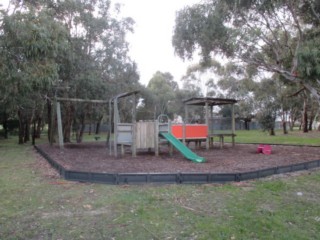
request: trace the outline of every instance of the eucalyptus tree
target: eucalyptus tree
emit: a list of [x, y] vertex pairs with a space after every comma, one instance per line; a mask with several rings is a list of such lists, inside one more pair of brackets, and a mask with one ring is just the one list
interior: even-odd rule
[[259, 80], [255, 77], [256, 69], [251, 67], [244, 68], [231, 62], [227, 62], [226, 64], [220, 66], [216, 71], [218, 76], [218, 87], [223, 91], [225, 95], [231, 98], [238, 100], [238, 103], [236, 104], [235, 113], [238, 119], [244, 121], [244, 126], [246, 130], [250, 130], [250, 126], [249, 124], [254, 117], [257, 111], [258, 107], [254, 98], [254, 93], [257, 87]]
[[176, 52], [181, 58], [191, 58], [195, 51], [199, 51], [204, 62], [209, 62], [213, 55], [222, 55], [244, 67], [254, 65], [261, 72], [277, 73], [292, 83], [301, 85], [309, 91], [320, 102], [319, 88], [320, 84], [319, 36], [320, 28], [320, 3], [316, 0], [284, 0], [266, 1], [254, 0], [250, 1], [242, 0], [206, 0], [198, 4], [183, 9], [176, 15], [176, 24], [172, 41]]
[[[190, 65], [187, 69], [185, 74], [182, 78], [181, 80], [183, 84], [183, 89], [188, 90], [195, 93], [195, 96], [208, 96], [212, 97], [218, 94], [220, 94], [216, 85], [215, 76], [214, 72], [213, 72], [201, 63], [197, 63], [197, 64]], [[212, 60], [210, 63], [212, 68], [217, 67], [218, 69], [219, 65], [219, 62], [215, 61]]]
[[200, 78], [199, 74], [198, 74], [194, 72], [190, 72], [192, 73], [188, 73], [181, 78], [182, 84], [183, 82], [182, 88], [187, 91], [196, 93], [196, 95], [200, 95], [203, 96], [204, 88]]
[[[269, 107], [274, 104], [277, 114], [277, 118], [281, 119], [284, 134], [288, 134], [287, 127], [287, 123], [289, 122], [290, 129], [293, 130], [294, 123], [301, 118], [301, 109], [303, 109], [303, 100], [300, 96], [296, 96], [305, 89], [298, 88], [298, 86], [289, 82], [285, 79], [277, 74], [273, 74], [270, 78], [266, 79], [264, 73], [260, 77], [256, 74], [257, 70], [254, 66], [248, 66], [245, 69], [238, 65], [229, 62], [219, 68], [217, 72], [220, 77], [218, 85], [227, 95], [238, 100], [238, 104], [236, 106], [236, 113], [237, 117], [245, 122], [245, 129], [248, 129], [249, 123], [257, 114], [262, 121], [263, 116], [268, 118], [271, 115], [262, 114], [267, 105]], [[266, 86], [267, 82], [271, 86]], [[262, 104], [265, 99], [266, 103]]]
[[40, 103], [44, 98], [53, 81], [58, 78], [59, 67], [55, 60], [58, 53], [64, 49], [67, 35], [64, 27], [48, 15], [46, 11], [40, 11], [32, 4], [21, 5], [19, 1], [12, 1], [14, 8], [7, 11], [1, 9], [0, 56], [1, 96], [0, 103], [6, 106], [7, 110], [16, 112], [20, 122], [19, 131], [19, 143], [27, 142], [29, 135], [29, 128], [31, 119], [35, 117], [35, 113], [41, 112], [42, 107]]
[[293, 112], [290, 114], [294, 116], [290, 117], [291, 121], [290, 125], [291, 123], [290, 129], [293, 129], [295, 122], [295, 121], [300, 120], [300, 122], [299, 129], [303, 131], [304, 132], [312, 131], [313, 127], [314, 120], [317, 118], [319, 111], [319, 103], [312, 97], [310, 93], [303, 88], [298, 90], [296, 89], [292, 94], [292, 88], [289, 96], [290, 98], [290, 102], [289, 106], [292, 108], [289, 110]]
[[[61, 68], [60, 77], [62, 81], [61, 85], [68, 86], [68, 90], [60, 92], [64, 97], [71, 97], [89, 99], [104, 99], [106, 100], [120, 92], [130, 90], [139, 87], [137, 69], [136, 65], [128, 56], [128, 44], [125, 39], [126, 32], [133, 30], [133, 20], [130, 18], [119, 18], [118, 13], [120, 10], [117, 5], [114, 10], [111, 1], [105, 0], [90, 1], [86, 0], [79, 1], [73, 0], [68, 0], [59, 2], [52, 1], [50, 6], [53, 16], [67, 27], [69, 34], [70, 51], [68, 55], [62, 56], [61, 65], [66, 66]], [[93, 118], [89, 113], [90, 106], [66, 102], [64, 105], [65, 112], [64, 125], [64, 141], [70, 141], [71, 127], [74, 121], [77, 123], [80, 139], [83, 133], [84, 125], [88, 122], [88, 118]], [[94, 106], [102, 111], [100, 115], [94, 117], [99, 123], [102, 118], [105, 108], [101, 106]]]
[[[133, 20], [129, 18], [119, 18], [119, 7], [114, 8], [109, 0], [74, 0], [56, 1], [52, 0], [26, 1], [10, 0], [12, 8], [7, 11], [2, 9], [1, 13], [0, 52], [1, 97], [0, 103], [9, 106], [16, 106], [21, 120], [31, 111], [32, 115], [42, 112], [44, 106], [43, 101], [47, 99], [48, 119], [53, 119], [52, 114], [53, 100], [55, 95], [69, 98], [102, 99], [106, 100], [119, 92], [139, 87], [137, 69], [136, 65], [128, 56], [128, 44], [125, 39], [126, 32], [133, 30]], [[105, 108], [100, 108], [101, 111], [93, 111], [93, 106], [77, 105], [67, 101], [63, 106], [64, 141], [70, 141], [71, 126], [75, 120], [80, 124], [81, 130], [89, 117], [101, 120], [101, 115], [97, 117], [97, 112], [103, 112]], [[49, 134], [54, 126], [49, 120]], [[39, 111], [35, 111], [35, 103], [43, 103], [38, 105]], [[29, 126], [28, 122], [21, 121], [25, 126]]]
[[260, 85], [256, 88], [255, 93], [255, 100], [259, 106], [259, 110], [256, 114], [256, 117], [264, 130], [269, 131], [269, 135], [275, 135], [275, 122], [279, 112], [281, 108], [281, 104], [278, 100], [277, 90], [278, 86], [277, 87], [277, 82], [270, 78], [265, 78], [267, 79], [262, 79]]
[[174, 113], [173, 111], [176, 99], [176, 93], [179, 89], [178, 84], [173, 80], [173, 76], [167, 72], [163, 73], [159, 71], [157, 71], [150, 80], [147, 87], [151, 93], [152, 100], [148, 102], [152, 105], [145, 107], [150, 107], [154, 109], [154, 115], [157, 116], [161, 114], [168, 114], [171, 118]]

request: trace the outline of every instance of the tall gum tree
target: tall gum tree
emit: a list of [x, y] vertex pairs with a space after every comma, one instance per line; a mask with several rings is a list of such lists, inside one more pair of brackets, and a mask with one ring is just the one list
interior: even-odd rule
[[[48, 117], [49, 123], [49, 133], [53, 133], [54, 121], [52, 114], [54, 95], [72, 98], [99, 99], [106, 100], [120, 92], [139, 89], [137, 66], [128, 56], [128, 44], [125, 38], [126, 33], [133, 30], [133, 20], [129, 18], [121, 18], [117, 15], [118, 7], [115, 12], [109, 0], [67, 0], [63, 1], [49, 0], [10, 0], [11, 7], [7, 10], [1, 7], [0, 25], [0, 105], [18, 107], [20, 119], [29, 114], [25, 113], [26, 109], [30, 109], [34, 112], [40, 112], [44, 105], [39, 103], [39, 111], [34, 111], [36, 103], [47, 100]], [[70, 141], [71, 125], [76, 117], [82, 124], [86, 123], [86, 117], [92, 117], [92, 106], [76, 106], [71, 103], [66, 103], [62, 108], [63, 112], [64, 136], [66, 141]], [[26, 126], [30, 125], [25, 121], [21, 121]], [[106, 111], [101, 107], [101, 111], [94, 109], [98, 112]], [[101, 119], [101, 115], [94, 118]]]
[[[116, 12], [121, 10], [116, 6], [116, 11], [114, 11], [111, 1], [100, 0], [94, 1], [84, 0], [80, 1], [72, 0], [65, 0], [67, 1], [55, 2], [49, 6], [56, 18], [67, 27], [69, 34], [70, 53], [66, 56], [62, 56], [60, 76], [62, 86], [69, 86], [68, 90], [59, 92], [64, 98], [102, 99], [106, 100], [122, 91], [128, 91], [139, 87], [138, 81], [139, 77], [137, 73], [136, 65], [128, 56], [128, 44], [125, 39], [126, 33], [133, 30], [133, 20], [130, 18], [119, 18]], [[64, 135], [65, 142], [71, 141], [71, 129], [74, 122], [76, 122], [79, 139], [77, 141], [81, 141], [85, 124], [92, 121], [93, 117], [87, 109], [91, 109], [93, 107], [76, 103], [68, 102], [64, 102], [63, 107], [65, 114], [63, 121]], [[105, 112], [105, 107], [101, 106], [94, 106], [100, 109], [101, 115], [93, 118], [100, 122]]]
[[1, 95], [0, 104], [13, 109], [10, 111], [15, 111], [20, 122], [19, 131], [19, 143], [23, 143], [29, 139], [29, 128], [31, 120], [36, 118], [42, 111], [43, 105], [43, 101], [54, 80], [58, 78], [59, 67], [55, 60], [59, 51], [63, 51], [67, 37], [65, 28], [48, 15], [45, 11], [39, 11], [32, 5], [20, 5], [17, 1], [15, 7], [11, 12], [1, 10], [0, 57], [0, 67]]
[[172, 42], [176, 53], [182, 58], [191, 58], [194, 52], [199, 49], [204, 62], [209, 62], [213, 55], [218, 54], [222, 55], [237, 63], [256, 66], [260, 72], [269, 72], [279, 74], [288, 81], [300, 85], [306, 89], [320, 102], [320, 40], [320, 2], [316, 0], [277, 0], [273, 1], [251, 0], [206, 0], [198, 4], [187, 7], [178, 12], [176, 16], [176, 22]]
[[[171, 109], [176, 97], [176, 93], [179, 89], [178, 84], [173, 80], [173, 76], [169, 73], [168, 72], [164, 73], [159, 71], [157, 71], [150, 80], [147, 87], [151, 93], [152, 95], [152, 99], [151, 104], [153, 105], [155, 117], [156, 117], [161, 114], [167, 114], [171, 117], [173, 116], [172, 109]], [[150, 108], [152, 106], [146, 106]]]

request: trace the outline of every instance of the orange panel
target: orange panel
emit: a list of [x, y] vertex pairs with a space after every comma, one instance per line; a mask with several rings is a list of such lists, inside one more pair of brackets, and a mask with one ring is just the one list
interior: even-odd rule
[[182, 139], [183, 137], [183, 126], [181, 125], [172, 125], [171, 127], [171, 131], [172, 135], [179, 139]]
[[207, 136], [207, 129], [208, 129], [207, 125], [186, 125], [186, 137], [187, 139], [192, 138], [206, 138]]
[[[208, 134], [208, 126], [203, 124], [187, 124], [186, 127], [186, 139], [199, 139], [206, 138]], [[171, 129], [172, 133], [176, 138], [181, 139], [183, 138], [183, 125], [172, 125]]]

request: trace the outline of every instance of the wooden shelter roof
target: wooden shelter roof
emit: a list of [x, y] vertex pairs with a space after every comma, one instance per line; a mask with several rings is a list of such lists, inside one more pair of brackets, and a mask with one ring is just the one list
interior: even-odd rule
[[222, 105], [233, 104], [237, 103], [237, 100], [233, 99], [220, 98], [204, 97], [196, 97], [188, 99], [187, 99], [182, 102], [186, 105], [188, 105], [205, 106], [207, 102], [208, 106], [215, 106]]

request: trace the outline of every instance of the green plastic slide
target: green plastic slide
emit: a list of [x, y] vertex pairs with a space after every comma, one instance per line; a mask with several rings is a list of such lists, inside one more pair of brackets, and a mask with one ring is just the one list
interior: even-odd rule
[[187, 147], [179, 140], [172, 135], [171, 133], [160, 133], [160, 135], [164, 137], [166, 139], [179, 151], [183, 154], [183, 156], [192, 161], [197, 163], [201, 163], [205, 162], [205, 160], [204, 158], [199, 156], [193, 152]]

